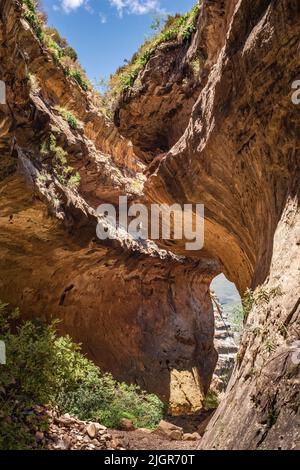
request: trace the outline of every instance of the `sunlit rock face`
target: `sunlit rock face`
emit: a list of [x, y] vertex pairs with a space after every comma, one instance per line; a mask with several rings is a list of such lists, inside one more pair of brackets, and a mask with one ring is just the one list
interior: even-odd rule
[[[254, 289], [254, 307], [247, 320], [234, 371], [224, 399], [214, 416], [202, 441], [202, 448], [299, 448], [299, 366], [295, 343], [299, 336], [300, 248], [299, 167], [299, 107], [291, 102], [293, 80], [300, 79], [299, 61], [300, 5], [290, 0], [218, 2], [203, 0], [197, 30], [190, 45], [175, 44], [158, 50], [150, 67], [143, 71], [139, 78], [144, 94], [138, 89], [122, 99], [116, 112], [117, 129], [94, 108], [88, 96], [67, 78], [34, 36], [27, 23], [20, 19], [20, 3], [12, 0], [1, 0], [0, 52], [4, 79], [8, 86], [8, 106], [1, 108], [1, 203], [0, 298], [20, 306], [26, 316], [60, 317], [61, 329], [83, 343], [84, 350], [105, 370], [111, 370], [118, 378], [138, 383], [166, 400], [174, 414], [197, 411], [209, 386], [217, 358], [214, 346], [214, 317], [209, 291], [211, 280], [222, 271], [235, 283], [242, 295], [247, 287]], [[201, 252], [186, 252], [184, 240], [172, 243], [172, 254], [162, 251], [169, 246], [161, 239], [156, 249], [150, 250], [117, 239], [106, 245], [95, 240], [95, 209], [102, 200], [116, 203], [118, 196], [126, 192], [134, 201], [170, 203], [205, 203], [205, 246]], [[81, 175], [81, 184], [77, 192], [58, 184], [50, 170], [50, 180], [46, 185], [38, 178], [41, 168], [37, 157], [42, 141], [57, 128], [58, 143], [68, 152], [70, 163]], [[83, 122], [83, 132], [71, 132], [53, 110], [56, 104], [69, 107]], [[41, 77], [41, 90], [32, 90], [25, 79], [28, 68]], [[200, 54], [202, 66], [197, 77], [190, 75], [188, 65], [195, 55]], [[16, 166], [24, 173], [27, 186], [16, 174]], [[166, 133], [160, 133], [164, 121]]]
[[[214, 319], [209, 290], [211, 279], [221, 270], [218, 261], [210, 257], [200, 260], [179, 257], [155, 247], [117, 238], [102, 243], [96, 237], [96, 224], [95, 209], [102, 202], [117, 204], [119, 195], [127, 195], [131, 201], [141, 196], [145, 177], [143, 173], [146, 165], [137, 156], [132, 145], [96, 107], [90, 95], [82, 91], [76, 83], [65, 75], [62, 68], [37, 39], [29, 25], [22, 17], [21, 5], [18, 1], [2, 0], [0, 4], [0, 43], [1, 77], [7, 86], [7, 104], [0, 106], [1, 119], [0, 136], [1, 159], [0, 186], [0, 299], [20, 307], [25, 318], [41, 317], [47, 320], [57, 318], [61, 320], [60, 331], [69, 334], [83, 345], [83, 349], [103, 370], [112, 372], [116, 378], [138, 384], [143, 388], [156, 393], [168, 403], [173, 414], [198, 412], [209, 386], [217, 358], [213, 343]], [[57, 180], [55, 169], [55, 160], [41, 158], [41, 149], [51, 134], [55, 136], [57, 145], [67, 153], [67, 164], [80, 173], [80, 187], [73, 189]], [[72, 129], [57, 111], [57, 106], [65, 107], [75, 114], [80, 123], [77, 130]]]
[[[296, 58], [299, 45], [300, 17], [300, 4], [293, 2], [252, 2], [244, 0], [237, 3], [227, 27], [223, 47], [211, 56], [216, 58], [194, 108], [187, 130], [177, 144], [170, 150], [146, 185], [146, 192], [151, 199], [186, 202], [204, 201], [206, 208], [206, 227], [205, 250], [223, 262], [225, 273], [238, 287], [242, 295], [248, 285], [256, 289], [257, 301], [248, 319], [234, 374], [229, 385], [225, 399], [213, 419], [202, 442], [202, 448], [299, 448], [299, 363], [292, 360], [294, 344], [299, 337], [300, 249], [299, 240], [299, 190], [300, 186], [299, 145], [299, 107], [291, 102], [293, 81], [300, 76], [300, 67]], [[203, 11], [215, 2], [203, 2]]]
[[[247, 287], [254, 289], [256, 301], [247, 322], [235, 369], [225, 399], [213, 419], [202, 442], [202, 448], [299, 448], [299, 364], [291, 361], [299, 334], [300, 251], [299, 238], [299, 184], [300, 180], [299, 139], [299, 107], [292, 102], [292, 84], [300, 75], [297, 53], [299, 48], [300, 10], [298, 3], [283, 0], [275, 3], [270, 1], [258, 2], [243, 1], [217, 3], [208, 0], [202, 3], [197, 37], [202, 55], [206, 58], [200, 78], [200, 91], [185, 132], [182, 136], [153, 168], [153, 174], [148, 178], [145, 188], [146, 197], [153, 201], [188, 203], [204, 202], [206, 211], [205, 253], [220, 260], [226, 274], [238, 287], [242, 296]], [[179, 243], [172, 250], [183, 254], [183, 245]]]

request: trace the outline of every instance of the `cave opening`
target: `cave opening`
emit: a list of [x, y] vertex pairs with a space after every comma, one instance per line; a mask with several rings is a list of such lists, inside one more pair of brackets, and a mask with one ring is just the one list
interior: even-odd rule
[[234, 283], [230, 282], [223, 273], [214, 278], [211, 284], [211, 296], [213, 305], [215, 322], [215, 333], [214, 342], [215, 348], [218, 354], [218, 361], [214, 373], [212, 384], [212, 389], [218, 393], [222, 394], [226, 389], [233, 370], [243, 328], [243, 310], [242, 301], [238, 291]]
[[[182, 384], [186, 384], [189, 375], [179, 370], [172, 370], [170, 391], [172, 392], [170, 396], [170, 404], [172, 401], [172, 393], [177, 394], [177, 400], [173, 400], [177, 404], [173, 410], [170, 406], [170, 414], [167, 419], [174, 424], [180, 426], [188, 433], [197, 432], [202, 436], [208, 424], [222, 400], [233, 371], [236, 357], [244, 324], [243, 317], [243, 310], [242, 301], [237, 288], [235, 284], [231, 282], [226, 278], [225, 274], [221, 273], [212, 280], [210, 287], [210, 292], [213, 308], [215, 328], [214, 339], [214, 347], [218, 354], [218, 359], [209, 389], [204, 397], [200, 408], [196, 412], [196, 406], [194, 412], [181, 410], [178, 407], [178, 388], [183, 391]], [[188, 399], [191, 400], [191, 394]], [[180, 378], [180, 373], [183, 374]]]

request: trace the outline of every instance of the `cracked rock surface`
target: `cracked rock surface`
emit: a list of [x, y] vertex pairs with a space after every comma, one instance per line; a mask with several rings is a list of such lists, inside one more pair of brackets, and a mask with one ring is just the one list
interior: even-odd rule
[[[209, 387], [217, 359], [214, 343], [214, 317], [209, 288], [212, 279], [223, 271], [243, 295], [248, 286], [254, 291], [254, 306], [247, 319], [233, 374], [223, 400], [209, 424], [201, 443], [202, 449], [299, 449], [299, 367], [295, 343], [299, 340], [300, 290], [300, 146], [299, 107], [291, 102], [291, 83], [299, 77], [300, 3], [292, 0], [262, 1], [245, 0], [222, 2], [202, 0], [197, 30], [188, 46], [178, 43], [161, 46], [138, 78], [139, 85], [120, 99], [114, 125], [95, 108], [91, 96], [65, 75], [22, 17], [18, 0], [0, 0], [0, 44], [1, 78], [7, 84], [7, 105], [0, 106], [0, 299], [20, 307], [25, 317], [57, 317], [62, 320], [61, 329], [83, 344], [84, 351], [104, 370], [109, 370], [119, 379], [136, 383], [162, 397], [175, 414], [197, 412]], [[184, 239], [170, 244], [161, 238], [155, 247], [122, 240], [118, 235], [106, 244], [95, 239], [95, 210], [102, 201], [116, 204], [121, 194], [127, 194], [131, 201], [165, 203], [205, 203], [205, 247], [200, 252], [186, 253]], [[58, 181], [51, 163], [40, 160], [41, 144], [54, 132], [57, 143], [67, 154], [68, 163], [81, 174], [81, 184], [75, 191]], [[83, 124], [77, 131], [71, 130], [54, 109], [59, 105], [68, 107]], [[196, 54], [202, 59], [199, 76], [194, 77], [189, 67]], [[26, 78], [29, 71], [38, 77], [39, 88], [33, 90]], [[167, 123], [162, 135], [161, 122]]]

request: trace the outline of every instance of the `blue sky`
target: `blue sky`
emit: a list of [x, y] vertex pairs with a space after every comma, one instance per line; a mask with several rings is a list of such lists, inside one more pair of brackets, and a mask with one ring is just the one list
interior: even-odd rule
[[48, 24], [57, 28], [62, 36], [66, 37], [70, 44], [77, 52], [81, 63], [91, 80], [102, 78], [108, 78], [119, 66], [123, 64], [125, 59], [130, 59], [132, 55], [143, 42], [146, 37], [153, 33], [150, 27], [156, 12], [181, 13], [188, 11], [195, 4], [197, 0], [53, 0], [42, 0], [42, 4], [48, 16]]

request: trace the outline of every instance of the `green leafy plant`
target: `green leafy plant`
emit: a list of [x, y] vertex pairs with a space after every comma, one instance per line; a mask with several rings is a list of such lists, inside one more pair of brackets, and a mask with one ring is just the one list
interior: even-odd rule
[[71, 58], [74, 62], [78, 60], [78, 56], [76, 51], [75, 50], [75, 49], [70, 46], [68, 46], [63, 49], [64, 55], [65, 55]]
[[84, 71], [78, 62], [77, 63], [78, 57], [76, 51], [69, 45], [66, 39], [62, 38], [56, 28], [47, 27], [45, 16], [40, 9], [38, 0], [23, 0], [23, 15], [32, 27], [38, 38], [44, 45], [52, 55], [57, 64], [61, 63], [64, 69], [66, 76], [69, 76], [75, 80], [84, 91], [88, 91], [90, 85]]
[[50, 134], [49, 138], [42, 143], [40, 149], [40, 154], [44, 157], [51, 157], [52, 166], [55, 175], [58, 181], [64, 186], [68, 186], [72, 189], [76, 188], [80, 183], [80, 176], [78, 172], [74, 173], [74, 169], [68, 165], [68, 154], [61, 146], [57, 145], [56, 138], [54, 134]]
[[58, 337], [57, 332], [57, 320], [48, 325], [41, 320], [21, 321], [18, 309], [10, 309], [8, 305], [0, 302], [0, 340], [5, 341], [7, 353], [7, 364], [0, 367], [0, 449], [25, 449], [34, 446], [34, 435], [37, 430], [47, 430], [48, 423], [47, 415], [40, 410], [41, 406], [56, 407], [63, 413], [68, 412], [84, 420], [98, 420], [106, 426], [118, 426], [122, 418], [130, 417], [136, 426], [154, 428], [164, 414], [164, 405], [156, 396], [148, 394], [136, 386], [118, 382], [109, 374], [102, 374], [99, 368], [84, 356], [81, 352], [80, 346], [75, 344], [68, 336]]
[[38, 177], [37, 178], [37, 182], [44, 185], [45, 184], [50, 180], [49, 175], [47, 175], [47, 174], [43, 172], [44, 173], [39, 173]]
[[32, 27], [38, 37], [42, 42], [44, 38], [43, 25], [43, 24], [39, 16], [38, 11], [38, 2], [35, 0], [23, 0], [24, 14], [25, 19], [27, 20]]
[[199, 75], [201, 68], [201, 59], [198, 57], [195, 58], [195, 59], [191, 61], [190, 66], [192, 70], [194, 78], [196, 79], [200, 76]]
[[204, 409], [207, 410], [211, 410], [216, 409], [219, 405], [219, 399], [217, 394], [214, 390], [210, 389], [206, 395], [204, 399], [202, 404]]
[[244, 322], [246, 322], [248, 318], [250, 312], [255, 304], [255, 300], [253, 291], [251, 289], [247, 288], [244, 295], [242, 299], [243, 313], [244, 318]]
[[23, 13], [25, 18], [30, 24], [35, 32], [37, 36], [49, 50], [56, 61], [59, 62], [64, 57], [68, 57], [74, 62], [76, 62], [78, 58], [76, 51], [69, 45], [65, 38], [62, 38], [56, 28], [46, 26], [45, 21], [42, 14], [39, 9], [39, 2], [36, 0], [23, 0]]
[[244, 320], [245, 314], [243, 307], [239, 306], [235, 306], [232, 310], [230, 314], [230, 322], [232, 326], [233, 331], [239, 333], [242, 331], [243, 327]]
[[[192, 35], [196, 29], [196, 25], [199, 9], [199, 3], [197, 3], [190, 12], [183, 15], [168, 16], [166, 22], [157, 35], [147, 41], [125, 66], [118, 69], [115, 75], [112, 76], [110, 80], [110, 88], [109, 93], [113, 95], [123, 91], [127, 91], [132, 88], [139, 74], [145, 67], [155, 52], [158, 46], [162, 44], [173, 40], [180, 39], [186, 42], [190, 40]], [[153, 29], [157, 30], [161, 23], [161, 19], [158, 21], [154, 20]]]
[[47, 36], [45, 36], [44, 43], [50, 51], [57, 62], [61, 61], [60, 60], [64, 55], [64, 51], [51, 37]]
[[267, 289], [262, 287], [257, 291], [256, 295], [256, 299], [255, 299], [257, 304], [262, 303], [260, 304], [267, 303], [272, 299], [278, 296], [282, 296], [283, 294], [279, 286], [270, 289]]
[[276, 340], [273, 338], [268, 338], [265, 343], [265, 349], [268, 353], [272, 353], [276, 348]]
[[73, 175], [71, 175], [68, 181], [68, 185], [71, 189], [75, 189], [79, 187], [81, 181], [81, 177], [78, 171]]
[[56, 28], [45, 26], [44, 29], [44, 43], [56, 58], [59, 60], [64, 57], [68, 57], [74, 62], [78, 61], [78, 57], [76, 52], [68, 43], [66, 39], [62, 37]]
[[250, 312], [255, 305], [267, 304], [270, 300], [282, 295], [283, 294], [279, 286], [273, 287], [275, 288], [268, 289], [261, 287], [254, 293], [251, 289], [247, 288], [247, 289], [242, 300], [243, 311], [244, 317], [244, 321], [247, 321]]
[[184, 26], [181, 33], [182, 37], [185, 41], [189, 41], [192, 35], [196, 30], [196, 21], [195, 21], [198, 11], [198, 10], [197, 6], [192, 9], [192, 12], [189, 17], [184, 24]]
[[62, 49], [68, 47], [68, 43], [66, 39], [62, 37], [57, 29], [53, 27], [45, 26], [45, 34], [50, 38]]
[[79, 70], [75, 70], [70, 68], [71, 67], [67, 67], [66, 66], [65, 71], [66, 76], [68, 76], [74, 79], [84, 91], [88, 91], [89, 87], [87, 82], [82, 76], [82, 75]]
[[56, 107], [56, 109], [60, 114], [68, 123], [70, 127], [74, 130], [76, 130], [78, 127], [78, 121], [74, 115], [73, 114], [73, 113], [64, 108], [58, 107]]

